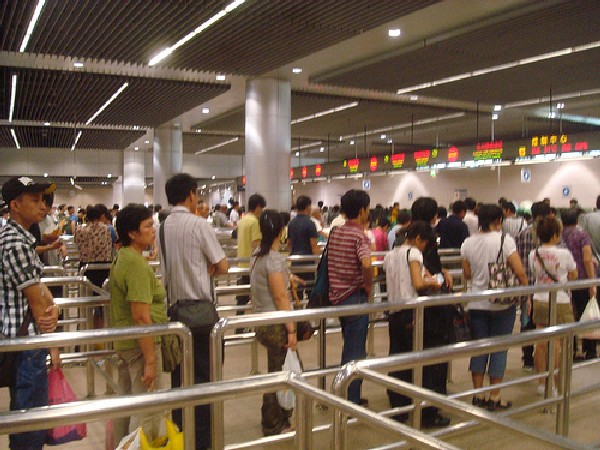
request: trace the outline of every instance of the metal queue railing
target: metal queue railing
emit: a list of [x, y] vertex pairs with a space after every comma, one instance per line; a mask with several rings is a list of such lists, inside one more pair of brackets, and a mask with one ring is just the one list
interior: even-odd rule
[[[587, 394], [592, 390], [600, 390], [600, 383], [573, 391], [572, 387], [573, 353], [573, 339], [576, 335], [600, 328], [600, 320], [592, 321], [560, 325], [531, 331], [526, 333], [501, 336], [430, 349], [418, 352], [360, 361], [354, 361], [341, 368], [333, 381], [332, 390], [338, 396], [346, 398], [348, 385], [357, 378], [373, 382], [382, 387], [396, 391], [413, 398], [455, 413], [468, 419], [468, 423], [460, 423], [436, 432], [435, 436], [450, 435], [472, 431], [473, 426], [483, 424], [524, 435], [545, 444], [564, 449], [590, 448], [567, 438], [569, 433], [569, 424], [570, 402], [573, 397]], [[548, 398], [506, 411], [500, 414], [487, 412], [480, 408], [456, 399], [469, 396], [483, 391], [517, 385], [515, 380], [494, 385], [488, 388], [471, 390], [458, 394], [445, 396], [384, 374], [390, 371], [410, 369], [443, 362], [451, 359], [489, 353], [542, 342], [554, 342], [559, 339], [562, 343], [561, 362], [559, 371], [558, 397]], [[557, 404], [556, 424], [555, 435], [528, 426], [519, 421], [509, 419], [513, 415], [521, 415], [534, 409]], [[344, 438], [347, 421], [347, 417], [344, 413], [336, 412], [334, 416], [334, 438]], [[524, 377], [517, 382], [526, 383], [532, 378], [546, 377], [551, 380], [555, 371], [552, 365], [548, 370], [535, 377]], [[339, 450], [346, 449], [349, 444], [345, 441], [334, 442], [334, 449]], [[418, 428], [417, 424], [413, 415], [413, 427]], [[400, 448], [400, 444], [392, 448]]]
[[[190, 330], [180, 322], [159, 324], [145, 326], [125, 327], [107, 329], [54, 333], [0, 340], [0, 352], [11, 352], [74, 345], [92, 345], [98, 343], [118, 341], [175, 334], [179, 337], [182, 351], [181, 366], [181, 386], [190, 386], [194, 383], [192, 337]], [[53, 415], [62, 416], [65, 410], [61, 408], [69, 405], [60, 405], [56, 407], [37, 408], [27, 412], [17, 411], [0, 415], [0, 433], [5, 434], [19, 431], [46, 428], [53, 426], [54, 421], [63, 420]], [[186, 448], [193, 449], [195, 440], [194, 413], [192, 406], [183, 406], [184, 439]], [[65, 413], [67, 417], [74, 419], [93, 414], [97, 402], [78, 402], [83, 405], [75, 409], [74, 415], [70, 416]], [[18, 424], [21, 415], [31, 420], [29, 428], [21, 428], [17, 425], [10, 425], [3, 421], [15, 420]], [[126, 397], [135, 406], [135, 397]], [[113, 403], [113, 398], [99, 401]], [[172, 408], [180, 408], [181, 404], [174, 404]], [[65, 423], [73, 423], [80, 420], [73, 420]], [[39, 419], [42, 415], [46, 420]], [[139, 412], [146, 411], [140, 408]]]
[[[221, 364], [223, 353], [222, 343], [226, 332], [238, 328], [253, 327], [302, 321], [319, 322], [319, 349], [318, 353], [319, 369], [304, 371], [304, 378], [318, 377], [320, 386], [325, 387], [325, 377], [338, 372], [340, 365], [329, 369], [326, 362], [326, 319], [333, 317], [345, 317], [363, 314], [374, 314], [386, 311], [393, 312], [404, 310], [413, 310], [414, 318], [413, 351], [418, 352], [423, 351], [424, 331], [424, 312], [426, 308], [437, 306], [460, 304], [464, 305], [475, 301], [489, 300], [489, 298], [527, 296], [537, 293], [549, 293], [550, 326], [556, 325], [556, 299], [557, 291], [562, 290], [588, 288], [600, 284], [600, 279], [589, 279], [556, 284], [529, 286], [474, 292], [439, 295], [431, 297], [421, 297], [409, 303], [384, 303], [347, 306], [339, 306], [310, 310], [282, 311], [223, 318], [214, 326], [210, 338], [211, 381], [221, 381], [223, 377], [223, 368]], [[224, 411], [222, 402], [214, 402], [212, 419], [213, 445], [215, 449], [224, 448]], [[423, 364], [417, 364], [413, 373], [413, 382], [415, 386], [422, 386], [422, 372]], [[554, 341], [549, 341], [548, 357], [548, 367], [554, 368]], [[415, 423], [420, 424], [421, 411], [420, 404], [414, 405], [413, 416]], [[552, 392], [553, 377], [546, 376], [546, 397]]]

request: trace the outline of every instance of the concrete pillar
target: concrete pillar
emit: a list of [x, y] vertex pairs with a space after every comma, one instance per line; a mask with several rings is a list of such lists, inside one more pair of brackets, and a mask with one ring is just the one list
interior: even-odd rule
[[165, 183], [172, 175], [182, 171], [183, 163], [183, 150], [182, 131], [180, 125], [176, 124], [171, 124], [154, 129], [154, 135], [153, 156], [154, 204], [159, 204], [166, 208], [168, 204], [165, 191]]
[[[123, 177], [121, 176], [116, 179], [118, 180], [114, 182], [112, 186], [113, 190], [113, 204], [117, 204], [121, 207], [123, 207]], [[111, 205], [105, 205], [110, 208], [112, 207], [112, 203]]]
[[143, 152], [126, 149], [123, 154], [123, 206], [131, 203], [144, 204], [145, 167], [144, 154]]
[[268, 208], [289, 212], [291, 205], [289, 170], [291, 161], [291, 85], [289, 81], [272, 78], [260, 78], [247, 81], [246, 90], [245, 119], [245, 163], [246, 187], [245, 196], [247, 200], [253, 193], [259, 193], [265, 197]]

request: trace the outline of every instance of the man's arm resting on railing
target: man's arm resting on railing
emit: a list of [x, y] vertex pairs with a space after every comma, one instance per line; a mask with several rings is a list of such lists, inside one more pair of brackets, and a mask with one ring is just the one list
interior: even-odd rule
[[42, 282], [23, 288], [23, 293], [27, 299], [30, 308], [37, 326], [41, 333], [50, 333], [55, 331], [58, 319], [58, 306], [54, 304], [52, 295], [46, 286]]

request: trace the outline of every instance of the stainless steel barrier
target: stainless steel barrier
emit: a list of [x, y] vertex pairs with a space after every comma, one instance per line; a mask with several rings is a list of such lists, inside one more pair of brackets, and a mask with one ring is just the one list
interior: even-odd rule
[[[334, 393], [345, 399], [350, 382], [356, 378], [361, 378], [410, 396], [429, 404], [447, 409], [469, 419], [476, 420], [465, 425], [470, 426], [477, 422], [522, 434], [539, 441], [560, 448], [589, 448], [585, 445], [563, 438], [568, 436], [570, 399], [579, 393], [571, 391], [571, 378], [573, 366], [572, 344], [574, 335], [600, 328], [600, 320], [594, 321], [554, 326], [525, 333], [496, 337], [382, 358], [352, 362], [344, 366], [335, 377], [332, 387]], [[460, 397], [472, 395], [482, 390], [470, 390], [465, 393], [451, 396], [445, 396], [434, 392], [380, 373], [391, 371], [409, 369], [442, 362], [452, 358], [476, 355], [505, 350], [506, 348], [556, 340], [560, 338], [564, 346], [561, 355], [561, 367], [559, 371], [559, 397], [545, 399], [520, 408], [500, 414], [491, 414], [469, 404], [455, 400]], [[527, 426], [518, 421], [510, 420], [508, 416], [553, 404], [559, 405], [556, 420], [556, 436]], [[334, 418], [334, 429], [341, 429], [341, 432], [334, 432], [334, 436], [344, 437], [347, 417], [337, 411]], [[457, 431], [464, 432], [467, 428], [459, 424], [450, 429], [438, 431], [437, 435], [449, 435]], [[549, 370], [541, 375], [552, 380], [554, 371], [552, 365]], [[344, 449], [348, 446], [344, 440], [333, 445], [337, 449]], [[513, 381], [494, 385], [493, 388], [517, 384]], [[589, 388], [583, 388], [580, 394], [589, 393]], [[417, 428], [420, 422], [415, 422], [413, 416], [413, 426]], [[530, 376], [522, 382], [530, 382]], [[600, 385], [596, 385], [595, 389], [600, 389]]]
[[[0, 352], [20, 351], [78, 344], [79, 345], [88, 345], [101, 342], [111, 342], [148, 337], [176, 334], [179, 338], [182, 346], [181, 375], [181, 386], [191, 386], [193, 382], [193, 361], [192, 336], [190, 330], [180, 322], [175, 323], [159, 324], [140, 327], [129, 327], [57, 333], [39, 335], [0, 340]], [[184, 438], [187, 448], [194, 448], [194, 412], [192, 406], [185, 406], [183, 410]], [[90, 413], [90, 402], [78, 402], [84, 406], [76, 409], [75, 415]], [[27, 429], [34, 429], [47, 428], [54, 425], [43, 420], [35, 421], [36, 426]], [[18, 423], [19, 417], [25, 414], [21, 411], [16, 411], [0, 416], [0, 424], [4, 416], [15, 417]], [[0, 433], [16, 432], [23, 429], [17, 427], [7, 427], [0, 425]], [[37, 409], [31, 413], [33, 417], [47, 414], [43, 411], [54, 407]], [[46, 419], [53, 423], [51, 418], [53, 414], [50, 414]], [[106, 401], [112, 403], [114, 399], [107, 399], [100, 402]], [[66, 404], [56, 407], [58, 411]], [[174, 405], [173, 408], [178, 408], [182, 405]]]
[[[487, 290], [479, 292], [449, 294], [430, 297], [421, 297], [407, 304], [389, 303], [368, 304], [349, 306], [340, 306], [311, 310], [284, 311], [223, 318], [216, 324], [211, 333], [211, 381], [219, 381], [223, 379], [222, 360], [222, 342], [226, 331], [231, 329], [303, 321], [320, 321], [318, 358], [320, 363], [320, 371], [326, 371], [326, 319], [330, 317], [343, 317], [364, 314], [373, 314], [387, 311], [394, 312], [404, 310], [413, 310], [415, 319], [413, 342], [413, 351], [423, 351], [423, 337], [424, 311], [427, 307], [458, 304], [466, 304], [473, 301], [487, 300], [491, 297], [504, 297], [527, 296], [537, 292], [548, 292], [550, 296], [550, 325], [556, 324], [556, 291], [568, 289], [587, 288], [600, 284], [600, 279], [570, 281], [569, 283], [521, 287], [496, 290]], [[223, 430], [224, 424], [223, 402], [216, 402], [213, 406], [213, 440], [215, 448], [223, 448], [223, 436], [218, 434], [218, 430]], [[414, 370], [413, 381], [416, 386], [422, 386], [422, 364]], [[554, 342], [550, 341], [548, 351], [549, 367], [554, 367]], [[417, 405], [413, 414], [417, 423], [420, 423], [420, 405]], [[552, 392], [552, 377], [547, 377], [547, 392]], [[319, 386], [324, 387], [324, 374]]]

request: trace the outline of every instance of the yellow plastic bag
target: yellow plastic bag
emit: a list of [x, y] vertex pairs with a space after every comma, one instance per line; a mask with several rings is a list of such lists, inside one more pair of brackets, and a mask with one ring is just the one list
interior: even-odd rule
[[141, 450], [153, 450], [157, 449], [164, 450], [184, 450], [183, 435], [175, 424], [171, 421], [167, 419], [166, 424], [167, 435], [159, 437], [150, 442], [148, 440], [142, 429], [140, 433], [141, 442], [140, 446]]

